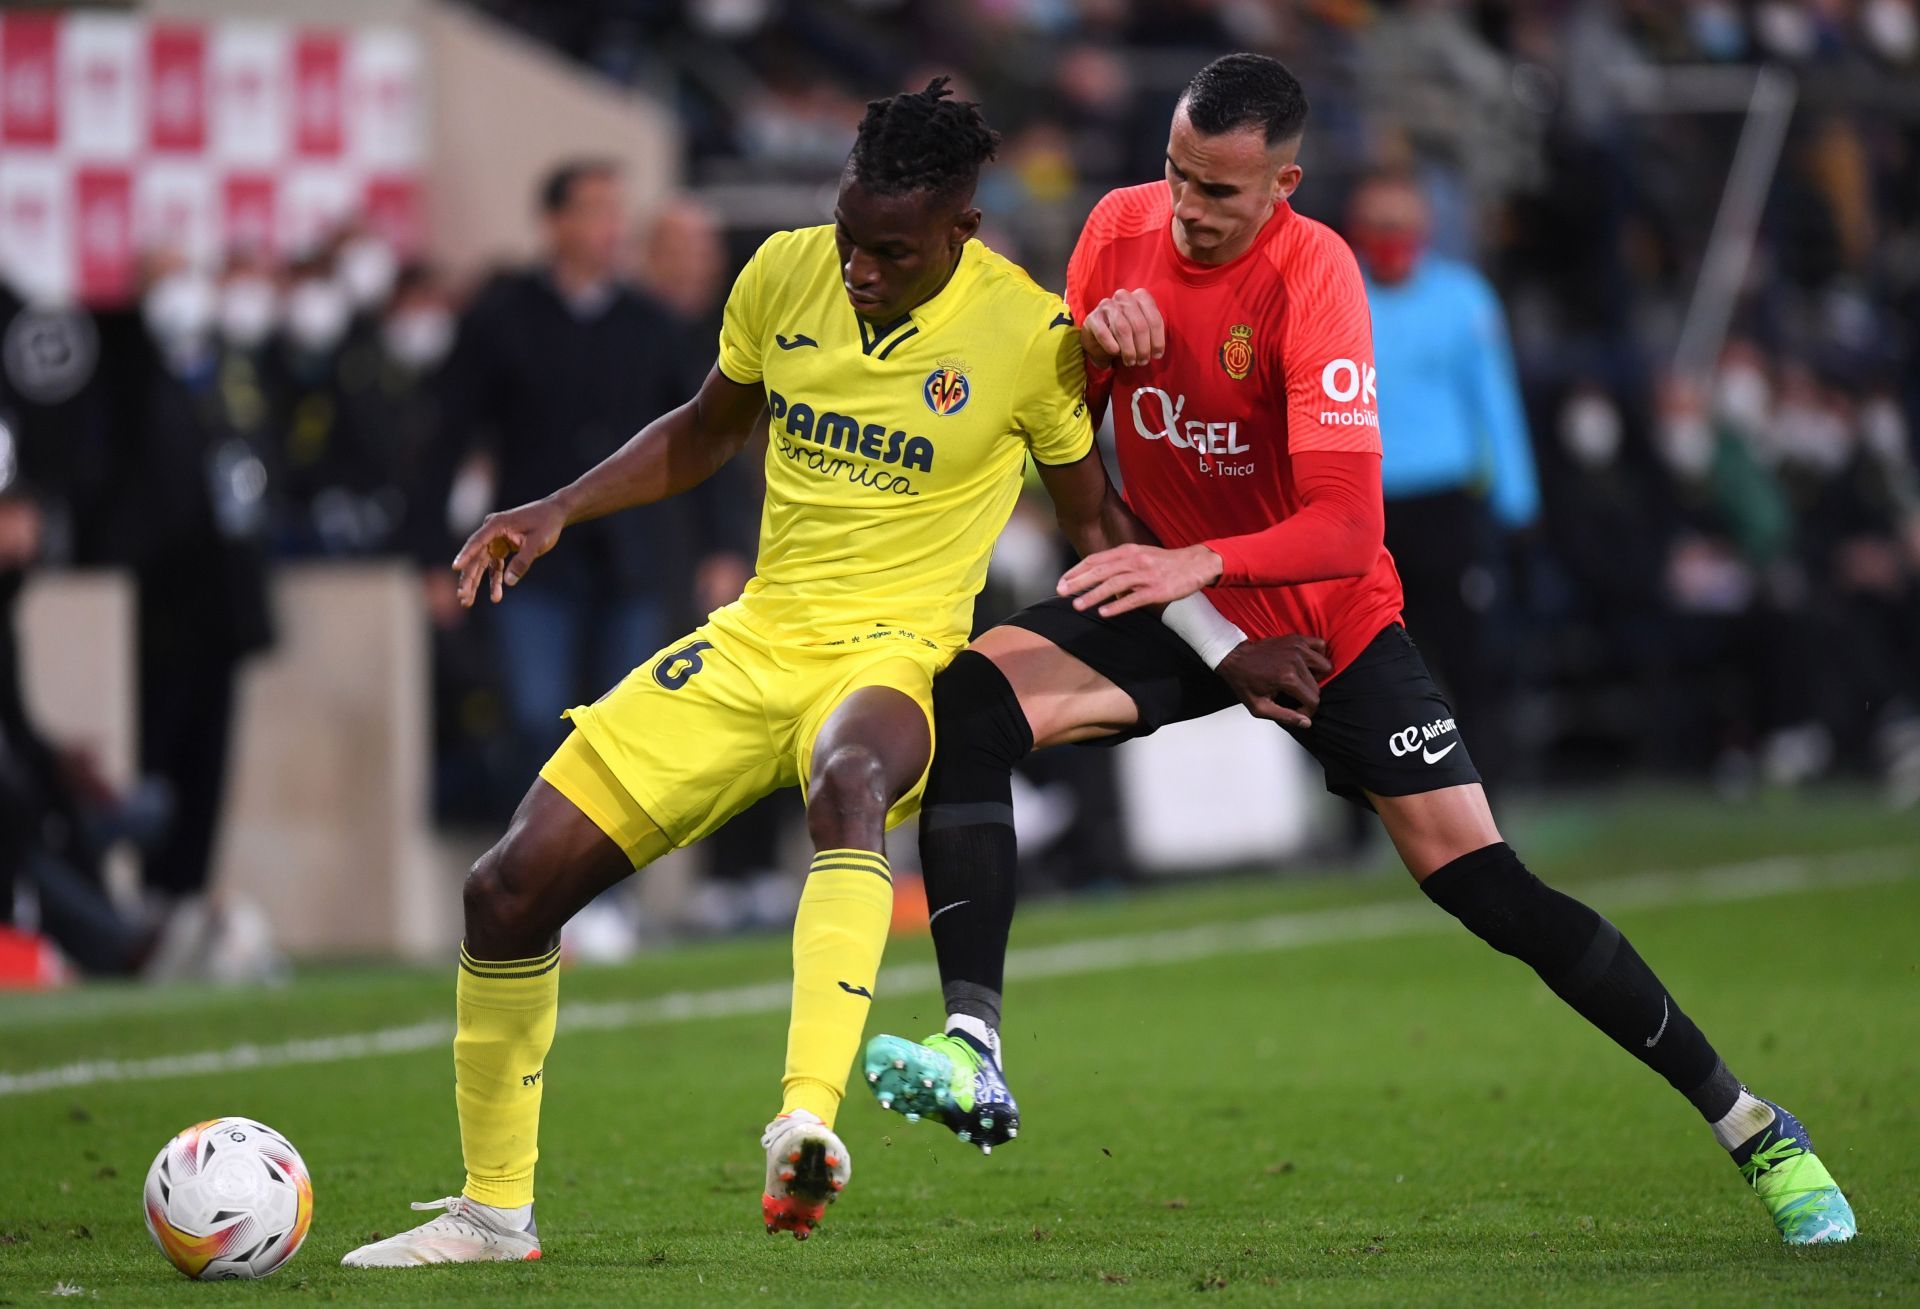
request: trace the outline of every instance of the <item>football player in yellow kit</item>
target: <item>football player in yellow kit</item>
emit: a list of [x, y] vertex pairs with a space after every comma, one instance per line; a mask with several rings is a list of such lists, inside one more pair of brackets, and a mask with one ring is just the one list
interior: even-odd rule
[[[741, 598], [640, 666], [596, 703], [569, 711], [575, 729], [539, 774], [501, 841], [476, 863], [465, 885], [465, 933], [457, 971], [456, 1096], [467, 1177], [461, 1194], [420, 1207], [446, 1210], [424, 1225], [349, 1253], [351, 1267], [536, 1258], [542, 1253], [532, 1210], [543, 1065], [557, 1020], [557, 931], [578, 908], [669, 849], [696, 841], [773, 788], [801, 784], [815, 851], [793, 929], [794, 988], [781, 1111], [766, 1130], [765, 1226], [806, 1238], [851, 1175], [847, 1148], [831, 1130], [870, 1005], [890, 919], [893, 892], [883, 833], [915, 810], [932, 754], [932, 678], [968, 640], [973, 600], [1032, 457], [1070, 540], [1084, 553], [1148, 536], [1111, 488], [1092, 442], [1079, 334], [1062, 300], [976, 240], [975, 180], [998, 142], [973, 104], [952, 100], [940, 78], [921, 91], [871, 103], [844, 173], [832, 225], [774, 235], [739, 275], [726, 306], [717, 362], [693, 400], [650, 424], [612, 456], [548, 498], [488, 517], [455, 559], [463, 604], [486, 590], [496, 604], [570, 525], [681, 493], [709, 476], [765, 425], [767, 486], [756, 573]], [[1293, 665], [1251, 653], [1234, 663], [1250, 698], [1301, 689]]]

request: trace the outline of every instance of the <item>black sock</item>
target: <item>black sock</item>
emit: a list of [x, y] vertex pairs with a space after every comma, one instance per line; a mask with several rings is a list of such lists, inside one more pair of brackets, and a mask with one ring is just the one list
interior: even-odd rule
[[1666, 1079], [1695, 1105], [1709, 1123], [1717, 1122], [1733, 1108], [1741, 1087], [1701, 1032], [1673, 1000], [1655, 974], [1613, 924], [1582, 903], [1544, 884], [1524, 867], [1508, 845], [1501, 843], [1470, 852], [1433, 873], [1421, 886], [1431, 899], [1492, 947], [1531, 966], [1557, 995], [1615, 1042]]
[[1000, 1023], [1005, 957], [1014, 910], [1017, 851], [1011, 800], [1011, 767], [1032, 749], [1031, 732], [1013, 689], [991, 659], [963, 651], [933, 684], [937, 747], [923, 797], [919, 842], [926, 893], [947, 1011], [977, 1018], [997, 1031]]

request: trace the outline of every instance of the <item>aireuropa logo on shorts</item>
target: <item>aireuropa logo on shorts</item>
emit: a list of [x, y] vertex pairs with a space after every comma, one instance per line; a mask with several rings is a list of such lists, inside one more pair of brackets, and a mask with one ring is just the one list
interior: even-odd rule
[[1372, 364], [1361, 365], [1348, 358], [1338, 358], [1328, 362], [1321, 375], [1322, 391], [1331, 400], [1340, 404], [1357, 403], [1359, 407], [1341, 410], [1330, 409], [1322, 411], [1319, 417], [1323, 425], [1361, 426], [1378, 427], [1379, 421], [1376, 406], [1376, 369]]
[[1433, 764], [1450, 752], [1458, 743], [1457, 739], [1437, 751], [1430, 748], [1429, 743], [1456, 731], [1455, 719], [1448, 716], [1423, 725], [1415, 724], [1389, 735], [1389, 748], [1394, 758], [1401, 758], [1417, 752], [1421, 753], [1425, 763]]

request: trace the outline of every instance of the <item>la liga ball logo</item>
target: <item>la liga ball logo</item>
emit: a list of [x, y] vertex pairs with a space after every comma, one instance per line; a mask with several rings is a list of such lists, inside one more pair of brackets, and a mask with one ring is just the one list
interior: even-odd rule
[[965, 373], [956, 367], [942, 366], [930, 373], [923, 384], [923, 397], [928, 408], [936, 415], [949, 416], [962, 410], [970, 399], [970, 383]]
[[1253, 362], [1252, 329], [1248, 324], [1236, 324], [1230, 328], [1228, 338], [1219, 348], [1219, 358], [1224, 369], [1233, 380], [1244, 380], [1250, 372]]

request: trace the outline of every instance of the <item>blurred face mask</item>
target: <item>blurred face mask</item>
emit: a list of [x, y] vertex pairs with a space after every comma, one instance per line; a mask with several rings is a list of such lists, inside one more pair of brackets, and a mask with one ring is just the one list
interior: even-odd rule
[[1762, 430], [1768, 417], [1771, 403], [1771, 388], [1765, 373], [1747, 364], [1734, 364], [1723, 369], [1715, 381], [1715, 405], [1720, 416], [1751, 434]]
[[142, 302], [142, 318], [155, 341], [170, 352], [188, 351], [204, 344], [213, 329], [217, 308], [217, 294], [211, 279], [187, 269], [165, 274], [150, 286]]
[[391, 293], [398, 270], [397, 260], [392, 250], [384, 241], [372, 236], [358, 236], [344, 245], [337, 256], [338, 275], [348, 294], [353, 308], [363, 310], [374, 308], [384, 303]]
[[1677, 414], [1666, 417], [1661, 430], [1661, 452], [1671, 470], [1683, 479], [1697, 480], [1705, 476], [1712, 465], [1715, 440], [1712, 426], [1705, 417], [1697, 414]]
[[340, 342], [350, 322], [351, 308], [346, 290], [330, 279], [310, 278], [297, 284], [289, 295], [287, 307], [287, 330], [289, 338], [301, 349], [318, 353], [330, 350]]
[[454, 334], [453, 316], [442, 308], [418, 308], [398, 312], [389, 317], [382, 329], [384, 346], [390, 357], [411, 370], [424, 371], [438, 364], [450, 349]]
[[1913, 0], [1868, 0], [1859, 13], [1860, 24], [1869, 41], [1883, 58], [1896, 63], [1909, 62], [1920, 48], [1920, 16], [1916, 15]]
[[1869, 451], [1884, 464], [1903, 466], [1911, 459], [1906, 420], [1898, 404], [1888, 397], [1880, 396], [1869, 401], [1863, 406], [1859, 418], [1861, 439]]
[[1363, 230], [1356, 232], [1352, 244], [1357, 255], [1376, 281], [1389, 284], [1403, 282], [1412, 275], [1422, 252], [1422, 242], [1418, 235], [1411, 232], [1384, 230]]
[[272, 282], [265, 277], [246, 275], [229, 279], [220, 292], [219, 324], [222, 337], [229, 344], [242, 349], [253, 349], [265, 341], [275, 327], [278, 311], [278, 293]]
[[1618, 454], [1622, 438], [1620, 417], [1614, 405], [1602, 395], [1584, 393], [1572, 399], [1563, 410], [1560, 427], [1562, 441], [1573, 458], [1584, 466], [1596, 468], [1612, 465]]

